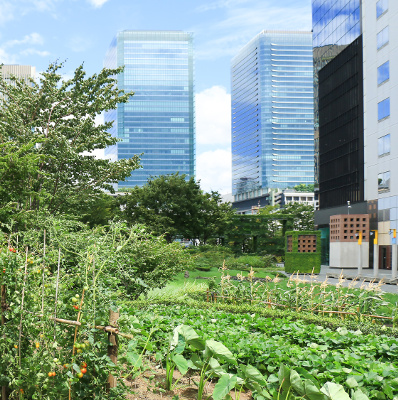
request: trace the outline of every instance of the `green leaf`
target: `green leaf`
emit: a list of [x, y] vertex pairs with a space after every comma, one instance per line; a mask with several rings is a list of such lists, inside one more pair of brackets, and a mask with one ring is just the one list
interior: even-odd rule
[[305, 395], [305, 391], [303, 383], [299, 375], [295, 370], [291, 370], [290, 373], [290, 381], [291, 385], [296, 392], [301, 396]]
[[186, 359], [180, 354], [175, 354], [177, 355], [172, 356], [172, 359], [175, 364], [176, 364], [177, 368], [182, 375], [184, 375], [187, 373], [188, 369], [188, 363]]
[[243, 373], [245, 378], [248, 379], [252, 380], [262, 385], [266, 385], [266, 381], [264, 376], [262, 375], [260, 371], [253, 366], [249, 365], [245, 366], [241, 366], [243, 367], [241, 369]]
[[350, 399], [349, 395], [345, 392], [343, 386], [339, 384], [337, 384], [330, 382], [326, 382], [321, 389], [321, 392], [325, 394], [329, 399], [334, 400], [350, 400]]
[[72, 366], [75, 371], [75, 372], [80, 373], [80, 367], [75, 363], [73, 363]]
[[205, 349], [205, 345], [204, 340], [200, 338], [193, 328], [187, 325], [179, 325], [179, 326], [175, 328], [175, 331], [182, 335], [187, 343], [193, 347], [198, 350], [203, 350]]
[[228, 348], [223, 345], [223, 344], [212, 339], [210, 339], [205, 341], [206, 347], [206, 352], [210, 352], [213, 357], [217, 358], [222, 360], [233, 364], [237, 364], [237, 363], [235, 358]]
[[279, 383], [282, 387], [282, 389], [287, 391], [290, 387], [291, 386], [290, 381], [290, 369], [284, 365], [282, 364], [280, 367], [278, 374]]
[[304, 387], [305, 395], [310, 400], [325, 400], [326, 396], [317, 388], [311, 380], [307, 379], [303, 382]]
[[235, 386], [237, 381], [237, 379], [236, 375], [223, 374], [215, 386], [212, 397], [213, 397], [213, 400], [223, 400]]
[[352, 389], [359, 386], [358, 382], [357, 381], [354, 377], [348, 377], [346, 381], [346, 385], [351, 389]]
[[142, 366], [142, 358], [138, 353], [134, 352], [127, 352], [126, 354], [126, 358], [128, 362], [132, 366], [136, 368], [141, 368]]
[[354, 392], [352, 396], [352, 400], [369, 400], [368, 396], [365, 395], [362, 391], [358, 389], [358, 390]]
[[200, 369], [204, 366], [204, 362], [202, 360], [197, 354], [193, 354], [190, 360], [195, 367]]

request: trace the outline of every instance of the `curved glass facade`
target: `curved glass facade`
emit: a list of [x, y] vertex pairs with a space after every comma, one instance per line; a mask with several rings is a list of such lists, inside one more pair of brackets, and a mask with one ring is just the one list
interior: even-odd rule
[[232, 61], [232, 153], [233, 195], [251, 193], [245, 198], [260, 195], [263, 189], [292, 187], [301, 183], [310, 184], [314, 182], [313, 109], [313, 73], [312, 40], [310, 32], [289, 32], [263, 31], [244, 47]]
[[118, 87], [127, 91], [133, 91], [134, 95], [128, 103], [119, 105], [117, 110], [106, 113], [106, 121], [115, 121], [112, 133], [122, 140], [116, 145], [107, 149], [106, 156], [115, 159], [129, 158], [134, 155], [143, 153], [141, 160], [142, 168], [132, 172], [131, 177], [124, 182], [119, 182], [120, 188], [144, 185], [149, 177], [179, 172], [190, 177], [195, 175], [195, 150], [193, 36], [189, 33], [174, 31], [123, 31], [112, 41], [105, 60], [105, 67], [113, 68], [125, 65], [124, 72], [118, 76]]

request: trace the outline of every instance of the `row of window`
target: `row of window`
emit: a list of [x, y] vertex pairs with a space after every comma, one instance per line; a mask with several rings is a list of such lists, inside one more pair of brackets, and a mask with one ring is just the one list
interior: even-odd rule
[[[378, 139], [378, 153], [379, 157], [389, 154], [391, 149], [391, 138], [390, 134], [386, 134]], [[377, 68], [377, 84], [380, 85], [389, 80], [390, 74], [390, 65], [388, 60]], [[378, 174], [378, 192], [381, 193], [389, 192], [390, 188], [390, 171], [386, 171]], [[390, 115], [390, 97], [378, 103], [378, 121], [382, 120]], [[389, 27], [387, 26], [377, 34], [377, 48], [378, 50], [389, 43]], [[379, 0], [376, 4], [376, 17], [379, 18], [388, 10], [388, 0]]]
[[[386, 171], [378, 174], [378, 193], [384, 193], [390, 191], [390, 171]], [[386, 134], [378, 139], [378, 155], [383, 156], [390, 153], [391, 145], [391, 139], [390, 134]], [[388, 80], [389, 80], [389, 73], [390, 69], [389, 60], [377, 68], [377, 84], [380, 85]], [[382, 120], [390, 115], [390, 98], [387, 98], [378, 103], [378, 121]], [[389, 27], [387, 26], [377, 34], [377, 48], [378, 50], [388, 44], [389, 40]], [[379, 0], [376, 4], [376, 17], [379, 18], [388, 10], [388, 0]]]

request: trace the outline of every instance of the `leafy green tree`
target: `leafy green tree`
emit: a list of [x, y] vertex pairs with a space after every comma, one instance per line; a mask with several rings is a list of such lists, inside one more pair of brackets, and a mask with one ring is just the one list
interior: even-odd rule
[[102, 111], [116, 108], [117, 104], [127, 102], [132, 95], [116, 88], [116, 76], [122, 69], [104, 69], [98, 74], [87, 77], [82, 65], [76, 69], [72, 78], [63, 81], [60, 72], [63, 64], [51, 64], [40, 77], [39, 83], [31, 79], [28, 83], [13, 76], [10, 81], [0, 80], [0, 220], [6, 220], [10, 214], [23, 220], [27, 213], [42, 211], [48, 214], [65, 213], [73, 213], [74, 204], [83, 204], [90, 201], [105, 190], [113, 191], [112, 184], [125, 179], [140, 164], [137, 156], [115, 162], [105, 159], [95, 158], [90, 152], [116, 144], [117, 140], [108, 131], [112, 125], [110, 121], [96, 126], [95, 119]]
[[295, 186], [294, 185], [294, 190], [296, 190], [298, 192], [314, 192], [314, 184], [300, 184]]
[[212, 237], [216, 238], [222, 235], [234, 213], [229, 203], [222, 203], [221, 195], [216, 192], [206, 193], [202, 191], [199, 184], [193, 177], [186, 179], [186, 175], [175, 174], [165, 175], [149, 179], [147, 184], [142, 187], [135, 187], [127, 194], [119, 197], [122, 218], [131, 224], [140, 223], [147, 225], [152, 232], [157, 235], [164, 235], [169, 242], [178, 237], [189, 239], [199, 239], [202, 243], [206, 243]]
[[314, 230], [314, 206], [297, 203], [289, 203], [282, 208], [274, 212], [274, 216], [283, 215], [289, 215], [293, 217], [293, 226], [289, 227], [289, 229], [298, 230]]

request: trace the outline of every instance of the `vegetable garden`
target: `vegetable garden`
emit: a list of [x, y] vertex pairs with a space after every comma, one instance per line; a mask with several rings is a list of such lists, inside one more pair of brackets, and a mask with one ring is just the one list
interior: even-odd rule
[[[306, 284], [296, 279], [286, 280], [284, 289], [278, 286], [278, 277], [255, 282], [253, 269], [232, 283], [225, 266], [221, 273], [220, 283], [208, 279], [209, 293], [217, 293], [216, 302], [207, 302], [205, 289], [194, 299], [186, 296], [179, 300], [146, 300], [150, 288], [163, 287], [175, 273], [192, 269], [192, 258], [187, 250], [176, 244], [168, 244], [160, 238], [153, 237], [141, 226], [128, 228], [122, 224], [111, 224], [108, 228], [88, 229], [78, 223], [51, 220], [42, 231], [33, 230], [6, 236], [0, 251], [1, 299], [0, 385], [2, 389], [2, 399], [104, 399], [151, 398], [151, 391], [144, 397], [137, 397], [134, 384], [150, 369], [158, 372], [161, 378], [155, 390], [167, 399], [186, 399], [178, 390], [188, 378], [197, 388], [189, 399], [276, 399], [339, 400], [394, 399], [398, 397], [397, 330], [376, 322], [373, 314], [384, 304], [383, 295], [376, 290], [358, 292], [322, 287], [314, 282]], [[326, 301], [340, 313], [337, 318], [321, 305]], [[393, 307], [389, 307], [389, 318], [393, 318]]]

